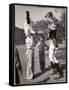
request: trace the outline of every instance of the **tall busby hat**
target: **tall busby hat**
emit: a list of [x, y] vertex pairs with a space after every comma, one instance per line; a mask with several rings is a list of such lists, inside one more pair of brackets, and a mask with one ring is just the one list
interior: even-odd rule
[[26, 11], [26, 17], [27, 17], [31, 16], [29, 15], [29, 11]]
[[28, 11], [26, 11], [26, 19], [28, 24], [30, 24], [30, 12]]

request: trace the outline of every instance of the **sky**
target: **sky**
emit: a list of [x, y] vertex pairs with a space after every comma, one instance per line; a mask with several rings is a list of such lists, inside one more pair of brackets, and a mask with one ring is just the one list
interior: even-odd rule
[[25, 19], [26, 15], [26, 11], [29, 11], [30, 12], [30, 16], [31, 20], [35, 21], [34, 22], [38, 21], [42, 19], [45, 20], [44, 16], [48, 13], [46, 12], [52, 11], [54, 16], [59, 20], [61, 20], [60, 16], [61, 18], [61, 12], [63, 9], [64, 8], [59, 9], [61, 8], [49, 7], [43, 7], [33, 6], [19, 5], [15, 5], [15, 26], [20, 28], [23, 29], [24, 28], [24, 24], [26, 17]]

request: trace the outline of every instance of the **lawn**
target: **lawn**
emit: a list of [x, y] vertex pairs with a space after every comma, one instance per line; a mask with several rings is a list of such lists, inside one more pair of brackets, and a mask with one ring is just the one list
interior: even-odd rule
[[40, 68], [40, 66], [38, 56], [38, 52], [35, 51], [36, 55], [35, 54], [34, 65], [34, 69], [35, 79], [31, 80], [26, 80], [26, 75], [27, 61], [25, 53], [26, 53], [26, 45], [19, 45], [15, 46], [18, 48], [20, 58], [22, 66], [22, 70], [23, 72], [21, 75], [19, 71], [20, 80], [20, 83], [23, 84], [38, 84], [43, 83], [41, 84], [45, 83], [49, 83], [62, 82], [66, 82], [66, 48], [62, 46], [64, 45], [58, 45], [60, 46], [56, 54], [56, 56], [58, 60], [62, 66], [64, 73], [64, 77], [58, 80], [53, 79], [57, 76], [57, 74], [55, 75], [51, 75], [51, 69], [49, 60], [48, 55], [49, 57], [48, 52], [48, 50], [45, 51], [45, 64], [46, 72], [42, 74]]

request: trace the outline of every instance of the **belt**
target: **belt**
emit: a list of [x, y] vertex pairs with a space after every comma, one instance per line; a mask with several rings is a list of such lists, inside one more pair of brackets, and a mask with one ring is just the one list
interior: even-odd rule
[[30, 50], [34, 50], [35, 49], [30, 48], [26, 48]]

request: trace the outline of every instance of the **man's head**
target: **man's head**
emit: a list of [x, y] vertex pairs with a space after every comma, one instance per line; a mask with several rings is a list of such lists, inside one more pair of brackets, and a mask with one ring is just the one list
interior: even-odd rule
[[53, 18], [53, 13], [52, 12], [48, 12], [45, 16], [45, 18], [48, 17], [49, 18]]
[[50, 22], [54, 21], [53, 20], [53, 13], [52, 12], [48, 12], [45, 16], [46, 19]]
[[45, 40], [45, 36], [42, 34], [39, 35], [40, 41], [44, 41]]

